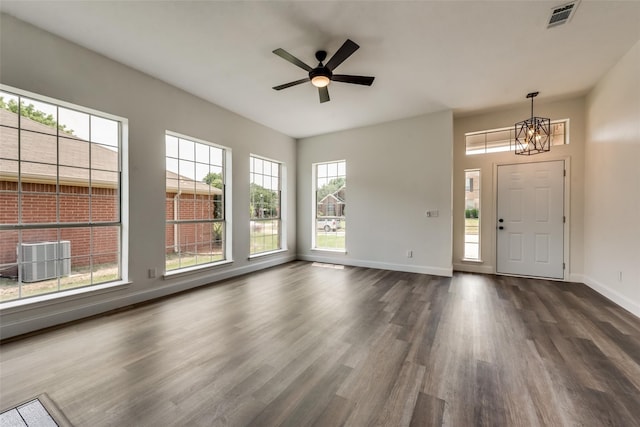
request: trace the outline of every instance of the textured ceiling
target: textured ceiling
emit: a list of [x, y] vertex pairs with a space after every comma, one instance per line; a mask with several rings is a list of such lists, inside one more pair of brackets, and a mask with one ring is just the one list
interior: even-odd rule
[[[582, 1], [570, 23], [549, 30], [545, 27], [552, 8], [564, 1], [296, 1], [261, 2], [214, 1], [1, 1], [0, 10], [155, 77], [262, 124], [297, 138], [325, 133], [448, 109], [462, 115], [524, 102], [527, 92], [541, 91], [537, 101], [585, 94], [640, 38], [640, 1]], [[329, 88], [331, 101], [320, 105], [316, 88], [307, 83], [276, 92], [271, 87], [306, 77], [306, 72], [271, 53], [281, 47], [313, 67], [315, 50], [325, 49], [330, 57], [348, 37], [358, 43], [361, 48], [335, 70], [340, 74], [374, 75], [376, 79], [371, 87], [332, 82]]]

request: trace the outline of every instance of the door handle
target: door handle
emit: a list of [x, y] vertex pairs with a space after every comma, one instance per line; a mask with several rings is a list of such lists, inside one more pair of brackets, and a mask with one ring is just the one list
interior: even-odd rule
[[504, 221], [501, 217], [498, 221], [501, 223], [504, 222]]
[[503, 230], [505, 228], [503, 226], [499, 226], [498, 228], [499, 230]]

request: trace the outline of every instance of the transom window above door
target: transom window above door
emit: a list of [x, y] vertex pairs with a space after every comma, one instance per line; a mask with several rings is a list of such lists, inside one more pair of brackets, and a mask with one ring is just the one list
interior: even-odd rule
[[[465, 137], [466, 155], [487, 154], [501, 152], [515, 151], [515, 127], [509, 127], [465, 133]], [[551, 146], [569, 144], [569, 119], [557, 120], [551, 122]]]

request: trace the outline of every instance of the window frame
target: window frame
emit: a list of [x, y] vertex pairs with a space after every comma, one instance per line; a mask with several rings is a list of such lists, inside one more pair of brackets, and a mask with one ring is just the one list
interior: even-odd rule
[[[60, 109], [88, 115], [89, 127], [88, 139], [77, 136], [78, 139], [88, 143], [88, 166], [80, 166], [61, 163], [60, 154], [60, 143], [69, 138], [61, 134], [60, 128], [56, 125], [56, 134], [46, 134], [55, 137], [56, 155], [55, 167], [56, 171], [55, 183], [47, 184], [55, 186], [56, 210], [56, 221], [42, 222], [24, 222], [22, 215], [24, 193], [30, 193], [22, 189], [22, 175], [23, 163], [34, 163], [31, 161], [22, 159], [21, 140], [23, 116], [18, 113], [18, 140], [18, 159], [18, 174], [16, 179], [17, 213], [16, 223], [0, 224], [0, 231], [18, 231], [18, 244], [24, 243], [22, 235], [23, 231], [40, 230], [56, 230], [57, 251], [62, 252], [63, 242], [68, 239], [62, 237], [63, 231], [89, 229], [90, 240], [88, 253], [75, 257], [71, 251], [68, 259], [71, 270], [73, 258], [85, 257], [89, 259], [90, 284], [61, 289], [63, 276], [59, 271], [61, 263], [68, 258], [58, 256], [56, 270], [57, 290], [23, 296], [22, 287], [31, 283], [21, 281], [21, 273], [23, 261], [19, 250], [16, 259], [16, 265], [18, 269], [17, 283], [20, 295], [16, 298], [0, 301], [0, 307], [6, 308], [45, 301], [62, 299], [68, 296], [110, 288], [129, 283], [128, 259], [129, 255], [129, 184], [128, 161], [128, 119], [119, 116], [0, 83], [0, 91], [18, 97], [18, 105], [22, 105], [22, 98], [51, 105], [56, 108], [56, 123], [60, 124]], [[68, 193], [61, 192], [61, 187], [76, 186], [60, 179], [60, 168], [87, 170], [88, 180], [87, 194], [88, 204], [88, 219], [81, 221], [62, 221], [60, 196]], [[115, 171], [92, 167], [91, 154], [94, 146], [112, 146], [100, 141], [92, 141], [91, 126], [93, 122], [92, 117], [117, 122], [117, 166]], [[115, 253], [117, 260], [117, 274], [114, 280], [94, 282], [94, 258], [111, 253], [96, 251], [93, 231], [102, 228], [116, 228], [117, 248]], [[93, 190], [102, 187], [92, 186], [93, 171], [102, 171], [115, 174], [117, 183], [115, 189], [118, 209], [114, 212], [115, 220], [94, 220], [92, 208]], [[36, 164], [53, 165], [52, 163], [35, 162]], [[27, 128], [23, 131], [33, 132]]]
[[[461, 260], [471, 262], [482, 262], [481, 239], [482, 214], [481, 209], [481, 197], [482, 199], [481, 187], [482, 173], [480, 168], [470, 168], [464, 170], [465, 178], [465, 190], [464, 192], [465, 198], [463, 218], [464, 222], [463, 245], [463, 256]], [[466, 248], [467, 244], [467, 234], [466, 230], [467, 226], [466, 221], [467, 220], [466, 213], [467, 208], [466, 197], [468, 193], [472, 193], [476, 191], [478, 192], [477, 205], [478, 203], [478, 209], [477, 242], [477, 258], [468, 257]], [[478, 180], [475, 186], [473, 184], [473, 177], [467, 178], [469, 173], [477, 173]], [[470, 178], [472, 184], [467, 187], [467, 183]]]
[[[165, 150], [167, 146], [167, 136], [188, 141], [197, 144], [201, 144], [222, 150], [221, 161], [223, 185], [222, 192], [223, 207], [221, 219], [216, 218], [185, 220], [167, 219], [167, 214], [165, 211], [165, 236], [164, 240], [165, 250], [164, 277], [169, 277], [229, 264], [233, 262], [232, 239], [232, 184], [231, 180], [232, 174], [232, 149], [228, 147], [188, 135], [169, 130], [165, 130]], [[214, 224], [219, 223], [223, 224], [222, 241], [222, 259], [198, 264], [175, 268], [167, 270], [167, 230], [170, 225], [175, 229], [175, 226], [193, 224]], [[191, 162], [191, 160], [185, 159], [178, 157], [170, 157], [179, 161], [183, 160]], [[166, 161], [169, 157], [165, 151], [165, 175], [166, 173]], [[165, 181], [165, 198], [168, 189]], [[196, 161], [194, 156], [193, 163], [201, 163]], [[176, 246], [175, 240], [172, 246]]]
[[[465, 155], [470, 156], [486, 154], [493, 154], [505, 152], [511, 152], [515, 151], [515, 131], [513, 126], [508, 127], [498, 128], [464, 133], [465, 141]], [[570, 142], [570, 118], [551, 120], [551, 126], [562, 123], [564, 126], [564, 143], [555, 143], [552, 138], [552, 146], [557, 146], [568, 145]], [[509, 132], [508, 144], [506, 143], [507, 139], [499, 140], [500, 144], [488, 149], [486, 135], [499, 132]], [[481, 149], [469, 150], [469, 138], [480, 136], [481, 135], [485, 135], [485, 140], [484, 147]]]
[[[254, 159], [265, 161], [278, 166], [278, 204], [277, 209], [278, 215], [274, 218], [253, 218], [253, 212], [250, 212], [249, 219], [249, 259], [286, 251], [286, 232], [285, 228], [286, 208], [286, 180], [284, 179], [286, 170], [284, 162], [254, 154], [249, 154], [249, 197], [250, 207], [252, 202], [252, 194], [251, 186], [252, 182], [252, 175], [257, 173], [253, 169]], [[252, 235], [254, 226], [253, 222], [266, 222], [276, 220], [278, 223], [278, 247], [274, 249], [265, 250], [257, 252], [253, 252]], [[265, 176], [264, 172], [259, 174]], [[269, 175], [272, 179], [274, 175]]]
[[[347, 163], [346, 159], [312, 163], [312, 220], [311, 229], [312, 233], [311, 246], [311, 250], [340, 253], [347, 253], [347, 242], [346, 219], [346, 215], [343, 210], [342, 215], [331, 215], [340, 219], [335, 230], [324, 231], [325, 233], [334, 233], [337, 241], [339, 231], [342, 223], [346, 224], [342, 231], [344, 234], [344, 247], [318, 247], [318, 222], [326, 220], [318, 216], [318, 180], [319, 182], [318, 170], [319, 166], [326, 165], [328, 169], [328, 166], [334, 164], [336, 165], [336, 174], [334, 179], [344, 178], [345, 183], [343, 187], [346, 188], [347, 174]], [[341, 162], [344, 166], [344, 174], [339, 173]], [[329, 175], [327, 171], [327, 184], [334, 175]], [[328, 215], [323, 216], [327, 217]]]

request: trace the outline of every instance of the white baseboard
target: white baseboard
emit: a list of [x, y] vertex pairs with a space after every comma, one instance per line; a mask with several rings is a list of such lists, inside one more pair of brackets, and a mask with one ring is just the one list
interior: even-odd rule
[[583, 274], [571, 273], [568, 276], [567, 281], [571, 282], [580, 283], [585, 283], [585, 279]]
[[585, 275], [583, 283], [613, 302], [640, 318], [640, 303], [636, 302], [621, 294], [617, 291], [606, 285], [605, 285], [590, 277]]
[[162, 297], [201, 286], [221, 281], [226, 279], [272, 267], [296, 260], [296, 256], [290, 255], [283, 257], [281, 256], [268, 259], [253, 259], [249, 264], [239, 267], [228, 269], [218, 272], [213, 272], [205, 276], [200, 275], [194, 278], [193, 275], [186, 275], [165, 285], [161, 285], [136, 294], [136, 298], [139, 298], [141, 302]]
[[360, 267], [397, 271], [425, 274], [448, 277], [452, 277], [453, 273], [453, 267], [443, 268], [444, 267], [421, 266], [380, 262], [364, 260], [350, 259], [327, 256], [309, 255], [299, 254], [297, 259], [306, 261], [339, 264]]
[[452, 268], [456, 271], [475, 273], [489, 274], [493, 274], [495, 273], [493, 265], [486, 265], [478, 263], [454, 263]]
[[0, 339], [5, 339], [42, 329], [96, 315], [131, 305], [151, 300], [244, 274], [286, 263], [297, 259], [292, 255], [282, 257], [278, 257], [257, 261], [253, 261], [241, 267], [221, 270], [220, 272], [211, 271], [207, 274], [187, 275], [178, 280], [164, 283], [162, 277], [154, 282], [155, 287], [138, 292], [130, 293], [124, 293], [131, 285], [118, 286], [108, 289], [103, 289], [93, 292], [89, 289], [80, 295], [75, 295], [67, 298], [63, 296], [55, 299], [42, 302], [36, 302], [2, 310], [2, 321], [0, 325]]

